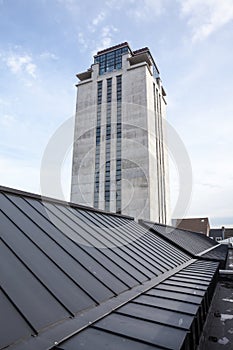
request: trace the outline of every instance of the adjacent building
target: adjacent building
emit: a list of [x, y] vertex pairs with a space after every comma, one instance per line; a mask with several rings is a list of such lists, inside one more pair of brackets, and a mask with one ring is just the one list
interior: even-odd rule
[[172, 221], [172, 225], [180, 229], [187, 230], [204, 234], [204, 235], [209, 236], [210, 229], [210, 225], [209, 220], [206, 216], [205, 218], [193, 218], [173, 219]]
[[76, 203], [90, 206], [107, 211], [119, 213], [163, 223], [167, 223], [169, 219], [168, 170], [166, 150], [166, 138], [164, 120], [166, 102], [165, 98], [166, 94], [161, 82], [159, 71], [148, 47], [133, 52], [128, 43], [123, 43], [98, 52], [94, 57], [94, 62], [87, 71], [77, 74], [79, 81], [77, 85], [77, 100], [75, 124], [73, 158], [71, 194], [71, 201]]
[[211, 238], [217, 241], [220, 241], [232, 238], [233, 236], [233, 228], [226, 228], [223, 226], [220, 228], [210, 229], [210, 233], [209, 234], [210, 238]]

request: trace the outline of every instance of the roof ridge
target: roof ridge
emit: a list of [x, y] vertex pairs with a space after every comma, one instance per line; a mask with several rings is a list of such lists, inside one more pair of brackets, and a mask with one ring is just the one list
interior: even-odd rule
[[134, 218], [133, 217], [122, 214], [115, 213], [113, 212], [109, 212], [99, 209], [71, 202], [56, 198], [54, 198], [37, 193], [37, 194], [30, 192], [13, 188], [2, 186], [0, 186], [0, 192], [7, 193], [15, 195], [19, 195], [43, 201], [50, 202], [63, 205], [70, 206], [70, 207], [88, 211], [95, 212], [103, 214], [125, 218], [132, 220], [134, 220]]

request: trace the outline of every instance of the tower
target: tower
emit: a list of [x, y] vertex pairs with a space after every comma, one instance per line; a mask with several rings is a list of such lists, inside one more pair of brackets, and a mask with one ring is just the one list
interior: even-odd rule
[[120, 44], [98, 52], [94, 57], [94, 62], [87, 71], [77, 74], [79, 81], [77, 85], [77, 101], [75, 123], [73, 156], [71, 194], [71, 201], [109, 211], [116, 212], [136, 217], [164, 223], [168, 222], [168, 171], [165, 141], [165, 121], [164, 117], [166, 103], [165, 98], [166, 94], [161, 82], [159, 71], [148, 48], [132, 51], [127, 42]]

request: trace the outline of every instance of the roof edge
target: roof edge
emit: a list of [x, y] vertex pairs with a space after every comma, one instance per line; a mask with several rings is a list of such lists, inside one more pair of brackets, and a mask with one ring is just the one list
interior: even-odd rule
[[210, 237], [205, 235], [205, 234], [198, 232], [186, 229], [180, 228], [178, 226], [174, 226], [160, 223], [151, 221], [149, 220], [143, 220], [142, 218], [142, 221], [147, 222], [152, 224], [156, 224], [161, 226], [180, 230], [186, 232], [190, 232], [199, 236], [204, 237], [213, 241]]
[[50, 197], [39, 194], [32, 193], [27, 191], [17, 189], [3, 186], [0, 185], [0, 192], [23, 196], [28, 197], [34, 199], [41, 200], [47, 202], [51, 202], [63, 205], [69, 206], [73, 208], [95, 212], [113, 216], [129, 219], [134, 221], [134, 217], [129, 216], [112, 212], [107, 212], [103, 210], [83, 205], [72, 202], [69, 202], [61, 199], [55, 198]]
[[93, 56], [95, 57], [109, 52], [113, 51], [117, 49], [119, 49], [123, 47], [128, 47], [132, 54], [132, 51], [130, 47], [128, 42], [126, 41], [124, 42], [123, 42], [119, 44], [112, 46], [108, 48], [107, 48], [97, 51], [97, 54]]
[[198, 260], [196, 259], [189, 259], [181, 264], [172, 268], [171, 270], [167, 271], [160, 275], [153, 278], [122, 293], [113, 298], [109, 299], [97, 306], [83, 311], [72, 318], [65, 319], [61, 322], [48, 327], [38, 334], [37, 336], [28, 338], [12, 346], [12, 349], [17, 350], [32, 350], [30, 349], [38, 350], [51, 349], [55, 349], [54, 346], [58, 349], [60, 344], [87, 328], [94, 323], [102, 319], [113, 312], [137, 297], [158, 285], [168, 278], [179, 272], [186, 267]]

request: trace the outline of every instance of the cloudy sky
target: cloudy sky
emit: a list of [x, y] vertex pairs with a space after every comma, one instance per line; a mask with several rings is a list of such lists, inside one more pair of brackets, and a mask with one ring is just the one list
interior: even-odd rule
[[[40, 193], [40, 175], [41, 161], [47, 144], [58, 127], [68, 118], [74, 115], [76, 93], [77, 73], [87, 69], [92, 62], [92, 56], [98, 50], [123, 42], [128, 41], [133, 51], [148, 45], [159, 67], [168, 102], [167, 119], [182, 139], [191, 161], [193, 174], [191, 202], [186, 217], [209, 217], [212, 226], [233, 226], [233, 163], [232, 159], [233, 145], [233, 99], [232, 94], [233, 68], [233, 0], [85, 0], [0, 0], [0, 184], [7, 186], [32, 192]], [[62, 181], [65, 197], [69, 199], [71, 158], [68, 153], [62, 171]], [[171, 196], [173, 207], [179, 190], [176, 166], [171, 166]]]

